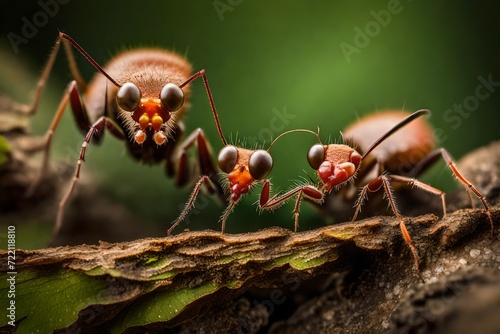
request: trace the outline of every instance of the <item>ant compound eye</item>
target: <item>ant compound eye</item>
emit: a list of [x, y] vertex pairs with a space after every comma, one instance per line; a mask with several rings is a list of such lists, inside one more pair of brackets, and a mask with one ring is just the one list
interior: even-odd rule
[[257, 150], [253, 153], [252, 153], [249, 159], [249, 171], [252, 177], [256, 180], [260, 180], [264, 178], [269, 174], [272, 169], [273, 165], [273, 160], [271, 156], [267, 151], [263, 150]]
[[228, 145], [223, 148], [220, 151], [218, 155], [218, 165], [221, 170], [226, 173], [230, 173], [234, 168], [236, 164], [238, 156], [238, 154], [237, 150], [235, 146]]
[[120, 87], [117, 94], [117, 101], [120, 108], [126, 111], [130, 111], [131, 112], [135, 110], [139, 105], [141, 97], [141, 93], [138, 87], [134, 83], [127, 82]]
[[162, 89], [160, 94], [160, 98], [161, 102], [166, 109], [170, 111], [175, 111], [179, 109], [183, 105], [184, 99], [184, 94], [181, 88], [176, 85], [172, 83], [167, 83]]
[[310, 148], [308, 152], [307, 157], [308, 162], [313, 169], [317, 170], [323, 162], [324, 161], [325, 151], [324, 146], [320, 144], [315, 144]]

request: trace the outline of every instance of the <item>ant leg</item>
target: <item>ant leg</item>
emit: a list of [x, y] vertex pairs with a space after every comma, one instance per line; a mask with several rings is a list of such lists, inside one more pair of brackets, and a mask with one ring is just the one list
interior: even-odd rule
[[[197, 182], [189, 199], [185, 207], [178, 218], [173, 222], [171, 227], [167, 230], [167, 236], [170, 236], [171, 232], [182, 222], [188, 213], [194, 206], [195, 201], [200, 191], [203, 184], [204, 184], [208, 187], [210, 186], [211, 180], [207, 175], [203, 175]], [[226, 221], [229, 215], [232, 211], [237, 202], [230, 202], [223, 214], [221, 218], [221, 233], [223, 234], [225, 229]]]
[[447, 149], [441, 148], [432, 152], [415, 167], [415, 171], [411, 174], [413, 175], [420, 172], [436, 161], [440, 157], [442, 157], [453, 174], [465, 187], [473, 207], [474, 207], [474, 203], [472, 200], [471, 192], [479, 199], [483, 206], [486, 214], [490, 223], [490, 231], [492, 238], [494, 231], [494, 226], [492, 218], [490, 209], [487, 203], [485, 198], [478, 189], [468, 181], [460, 172], [457, 168]]
[[[172, 224], [167, 233], [169, 236], [173, 230], [185, 217], [189, 211], [194, 205], [195, 200], [204, 184], [209, 193], [213, 194], [217, 193], [222, 202], [226, 202], [226, 198], [223, 190], [219, 182], [216, 168], [212, 161], [212, 148], [202, 129], [198, 128], [191, 133], [182, 143], [178, 150], [178, 156], [177, 161], [175, 182], [179, 186], [185, 185], [191, 181], [192, 175], [189, 171], [188, 164], [188, 151], [191, 147], [196, 146], [198, 153], [198, 163], [199, 171], [202, 176], [197, 182], [191, 195], [185, 207], [178, 218]], [[236, 203], [231, 202], [222, 217], [222, 233], [224, 233], [225, 224], [227, 217]]]
[[466, 190], [469, 194], [469, 198], [471, 192], [480, 200], [488, 217], [490, 223], [491, 235], [493, 237], [494, 230], [494, 226], [490, 210], [488, 205], [483, 195], [460, 173], [455, 164], [449, 153], [446, 149], [442, 148], [439, 150], [443, 158], [454, 175], [466, 188]]
[[37, 84], [35, 95], [29, 109], [31, 114], [35, 114], [39, 105], [41, 95], [46, 85], [47, 80], [51, 72], [56, 59], [60, 49], [61, 41], [64, 45], [71, 73], [73, 77], [78, 84], [79, 88], [84, 89], [86, 88], [86, 82], [83, 80], [75, 60], [73, 53], [69, 44], [67, 41], [58, 36], [55, 43], [53, 48], [46, 63], [41, 76]]
[[75, 119], [78, 125], [83, 131], [88, 131], [89, 123], [88, 117], [76, 87], [78, 86], [85, 90], [86, 84], [81, 76], [72, 51], [71, 46], [67, 41], [58, 37], [48, 59], [41, 76], [37, 84], [35, 95], [29, 110], [29, 114], [35, 114], [38, 108], [41, 96], [60, 49], [61, 41], [64, 45], [71, 73], [75, 79], [69, 83], [61, 100], [55, 115], [52, 120], [51, 124], [44, 137], [45, 147], [41, 173], [35, 180], [26, 193], [28, 197], [32, 195], [41, 181], [47, 170], [51, 143], [54, 132], [58, 125], [67, 104], [70, 101]]
[[398, 219], [400, 223], [400, 227], [402, 235], [405, 241], [409, 247], [412, 253], [417, 273], [422, 281], [425, 282], [421, 274], [419, 267], [419, 258], [415, 247], [410, 235], [407, 230], [404, 220], [403, 216], [399, 213], [390, 185], [390, 176], [383, 174], [380, 175], [365, 186], [364, 186], [356, 203], [356, 210], [353, 219], [354, 222], [368, 191], [371, 192], [375, 192], [379, 190], [383, 187], [391, 208], [395, 215]]
[[415, 267], [418, 275], [422, 282], [425, 283], [425, 281], [420, 271], [419, 266], [419, 258], [416, 249], [410, 236], [407, 230], [403, 220], [400, 220], [400, 227], [403, 237], [405, 241], [409, 247], [412, 253], [414, 260]]
[[411, 186], [413, 186], [435, 195], [440, 196], [442, 204], [443, 214], [443, 218], [447, 215], [445, 199], [445, 193], [441, 190], [431, 186], [418, 180], [414, 178], [404, 176], [396, 175], [389, 175], [388, 177], [393, 181], [405, 183]]
[[[356, 221], [358, 215], [364, 202], [367, 197], [367, 193], [369, 186], [369, 184], [368, 184], [364, 186], [360, 192], [358, 198], [355, 203], [355, 208], [356, 206], [355, 212], [352, 219], [352, 222]], [[376, 191], [381, 188], [379, 188], [372, 191]]]
[[28, 197], [32, 195], [43, 178], [47, 171], [52, 140], [55, 131], [66, 108], [68, 101], [70, 101], [75, 118], [81, 129], [88, 128], [89, 124], [87, 115], [84, 106], [81, 102], [79, 94], [76, 88], [76, 81], [71, 81], [68, 85], [58, 107], [49, 127], [44, 136], [44, 154], [41, 171], [26, 193]]
[[77, 83], [78, 84], [78, 88], [82, 90], [82, 91], [86, 91], [87, 85], [86, 81], [83, 79], [80, 72], [74, 56], [73, 49], [71, 44], [67, 39], [61, 38], [61, 34], [59, 38], [62, 42], [65, 50], [69, 66], [71, 74], [73, 78]]
[[169, 228], [167, 232], [167, 236], [170, 236], [171, 232], [180, 224], [191, 209], [194, 205], [196, 199], [203, 184], [207, 184], [210, 182], [210, 178], [205, 175], [200, 178], [196, 184], [192, 193], [185, 207], [178, 218], [173, 222], [171, 227]]
[[355, 204], [356, 209], [354, 215], [352, 219], [353, 223], [355, 221], [367, 196], [367, 192], [376, 192], [383, 187], [391, 208], [394, 213], [398, 218], [402, 218], [400, 214], [393, 196], [388, 176], [386, 174], [382, 174], [377, 177], [364, 186], [361, 191]]
[[226, 208], [220, 220], [221, 222], [221, 233], [224, 234], [226, 222], [229, 215], [233, 210], [238, 201], [235, 202], [231, 201]]
[[259, 207], [264, 210], [273, 210], [286, 203], [290, 199], [297, 194], [297, 197], [294, 208], [294, 231], [297, 232], [299, 220], [300, 208], [300, 204], [303, 196], [309, 198], [315, 202], [320, 203], [323, 199], [323, 194], [320, 190], [313, 186], [309, 185], [304, 185], [296, 187], [292, 189], [280, 196], [279, 193], [270, 198], [270, 181], [265, 179], [262, 189], [259, 201]]
[[185, 185], [191, 181], [192, 177], [189, 172], [188, 163], [188, 156], [187, 152], [192, 146], [196, 145], [198, 153], [198, 158], [199, 174], [209, 177], [211, 181], [210, 183], [206, 182], [207, 190], [212, 194], [217, 193], [225, 203], [226, 199], [221, 186], [220, 186], [216, 168], [212, 161], [212, 149], [209, 142], [201, 128], [195, 130], [183, 141], [178, 150], [178, 159], [176, 173], [176, 182], [177, 186], [181, 186]]
[[441, 154], [438, 150], [434, 150], [417, 163], [407, 174], [410, 177], [415, 178], [422, 174], [423, 173], [437, 162], [441, 156]]
[[174, 179], [176, 175], [177, 166], [179, 161], [175, 155], [178, 149], [178, 143], [180, 142], [185, 130], [184, 124], [180, 121], [174, 125], [168, 141], [165, 143], [166, 147], [165, 157], [166, 161], [165, 166], [165, 172], [168, 178]]
[[62, 226], [64, 210], [65, 206], [75, 187], [80, 175], [81, 164], [85, 161], [85, 155], [88, 144], [90, 143], [94, 135], [99, 132], [104, 131], [104, 125], [111, 132], [116, 135], [124, 136], [122, 130], [110, 119], [102, 115], [91, 127], [88, 132], [81, 146], [80, 154], [77, 163], [74, 176], [68, 189], [65, 195], [59, 203], [59, 206], [57, 216], [56, 223], [53, 230], [53, 235], [52, 240], [55, 240], [55, 238], [59, 233]]
[[29, 109], [31, 114], [35, 114], [37, 110], [44, 87], [45, 89], [46, 82], [49, 76], [60, 48], [60, 38], [57, 38], [54, 46], [50, 54], [46, 64], [42, 72], [42, 74], [37, 84], [35, 95]]

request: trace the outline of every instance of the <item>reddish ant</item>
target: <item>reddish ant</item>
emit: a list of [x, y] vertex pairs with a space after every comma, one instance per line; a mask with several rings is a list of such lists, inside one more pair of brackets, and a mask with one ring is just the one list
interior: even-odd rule
[[[357, 186], [364, 184], [355, 205], [355, 211], [352, 220], [355, 221], [368, 192], [376, 192], [383, 189], [392, 210], [399, 220], [402, 234], [412, 253], [419, 276], [417, 253], [395, 201], [391, 186], [392, 182], [405, 183], [441, 197], [443, 216], [446, 216], [445, 192], [433, 187], [414, 178], [442, 156], [456, 178], [465, 186], [468, 193], [472, 192], [481, 202], [488, 217], [493, 234], [493, 223], [490, 210], [483, 196], [458, 170], [449, 153], [443, 148], [435, 150], [432, 130], [420, 116], [430, 114], [430, 110], [420, 110], [410, 114], [401, 111], [379, 113], [362, 119], [347, 128], [343, 135], [345, 142], [352, 142], [351, 146], [344, 144], [334, 144], [324, 145], [321, 141], [318, 130], [317, 137], [320, 142], [309, 149], [307, 159], [311, 167], [317, 171], [319, 181], [317, 186], [308, 184], [295, 187], [283, 194], [277, 194], [269, 199], [270, 189], [269, 181], [264, 183], [259, 203], [262, 210], [272, 210], [297, 195], [294, 211], [295, 219], [295, 230], [297, 230], [300, 204], [302, 196], [317, 202], [334, 189], [339, 189], [352, 181], [352, 185]], [[368, 174], [373, 171], [377, 174], [374, 177]], [[397, 131], [404, 127], [405, 131]]]
[[[221, 233], [224, 233], [226, 222], [229, 215], [244, 194], [249, 193], [257, 183], [262, 182], [270, 185], [270, 181], [265, 177], [271, 172], [274, 163], [269, 151], [279, 138], [290, 133], [297, 132], [306, 132], [315, 133], [309, 130], [301, 129], [295, 129], [283, 133], [278, 136], [272, 141], [267, 150], [259, 149], [254, 150], [250, 149], [246, 149], [232, 145], [227, 144], [219, 151], [217, 159], [218, 165], [223, 174], [220, 179], [228, 189], [230, 195], [228, 201], [229, 203], [226, 208], [220, 219], [221, 223]], [[203, 175], [197, 182], [191, 195], [185, 207], [179, 216], [172, 224], [167, 233], [168, 236], [182, 221], [194, 205], [196, 199], [203, 184], [208, 184], [212, 181], [207, 175]]]
[[[166, 174], [170, 177], [174, 177], [178, 186], [186, 185], [192, 176], [188, 171], [187, 150], [195, 144], [197, 147], [200, 172], [212, 180], [210, 191], [222, 195], [222, 190], [218, 182], [215, 168], [211, 159], [211, 148], [201, 128], [195, 129], [181, 144], [179, 141], [185, 130], [182, 120], [187, 109], [190, 92], [189, 83], [198, 77], [202, 78], [219, 135], [225, 145], [226, 141], [222, 133], [213, 99], [204, 70], [191, 75], [192, 67], [186, 59], [172, 52], [160, 49], [140, 49], [123, 52], [111, 60], [105, 67], [101, 67], [80, 45], [69, 36], [60, 32], [38, 84], [36, 93], [31, 107], [32, 113], [36, 112], [40, 97], [59, 50], [61, 42], [64, 45], [73, 79], [67, 87], [50, 126], [46, 133], [44, 159], [40, 180], [47, 169], [49, 153], [53, 135], [69, 101], [76, 123], [85, 135], [73, 179], [67, 192], [60, 202], [53, 237], [57, 236], [62, 224], [64, 208], [77, 182], [88, 144], [92, 142], [100, 143], [106, 127], [116, 137], [126, 142], [128, 150], [134, 158], [149, 164], [166, 162]], [[99, 71], [89, 85], [81, 78], [72, 50], [72, 45]], [[78, 90], [86, 91], [83, 102]], [[37, 181], [30, 190], [36, 188]]]

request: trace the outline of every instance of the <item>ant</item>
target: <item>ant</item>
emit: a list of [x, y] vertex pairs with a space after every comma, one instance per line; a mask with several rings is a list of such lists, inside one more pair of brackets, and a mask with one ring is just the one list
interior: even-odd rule
[[[273, 168], [274, 162], [272, 157], [269, 151], [278, 139], [288, 134], [296, 132], [307, 132], [315, 134], [313, 131], [302, 129], [295, 129], [284, 132], [275, 138], [270, 144], [267, 150], [261, 149], [247, 149], [225, 143], [223, 148], [219, 152], [217, 158], [218, 166], [222, 172], [220, 177], [223, 184], [229, 192], [228, 204], [220, 219], [221, 223], [221, 233], [224, 233], [226, 222], [229, 215], [244, 194], [249, 193], [254, 186], [258, 183], [270, 184], [270, 180], [266, 178]], [[196, 199], [203, 184], [207, 184], [211, 182], [210, 176], [203, 175], [197, 182], [191, 195], [185, 207], [177, 219], [173, 222], [171, 227], [167, 230], [167, 237], [180, 224], [194, 205]]]
[[[102, 141], [105, 129], [119, 139], [125, 141], [129, 153], [136, 159], [148, 164], [157, 164], [165, 161], [165, 170], [168, 177], [175, 177], [176, 186], [182, 186], [188, 183], [192, 177], [189, 172], [187, 150], [193, 146], [197, 146], [199, 170], [213, 181], [208, 191], [222, 195], [222, 189], [217, 181], [216, 170], [211, 159], [211, 148], [201, 128], [195, 129], [183, 142], [179, 141], [185, 130], [183, 119], [189, 104], [190, 90], [189, 84], [198, 77], [202, 78], [219, 135], [225, 144], [214, 102], [204, 69], [191, 75], [192, 69], [191, 64], [183, 57], [175, 53], [161, 49], [137, 49], [123, 52], [114, 57], [105, 67], [101, 67], [77, 42], [65, 33], [60, 32], [40, 79], [31, 108], [31, 114], [35, 113], [47, 79], [50, 73], [61, 45], [65, 48], [71, 73], [74, 79], [68, 85], [44, 138], [45, 142], [44, 158], [41, 172], [37, 180], [27, 192], [32, 193], [46, 172], [53, 135], [69, 101], [77, 125], [85, 136], [81, 149], [74, 176], [65, 195], [59, 203], [57, 217], [53, 232], [53, 240], [58, 234], [62, 226], [64, 208], [74, 189], [79, 178], [81, 166], [84, 161], [87, 147], [91, 142], [98, 143]], [[81, 76], [72, 51], [73, 46], [99, 71], [88, 85]], [[86, 91], [83, 98], [78, 90]]]
[[[398, 210], [391, 186], [393, 182], [405, 183], [441, 197], [443, 218], [446, 214], [445, 192], [414, 178], [442, 157], [456, 178], [465, 186], [471, 200], [471, 191], [481, 202], [490, 223], [492, 235], [494, 228], [491, 212], [483, 195], [460, 173], [450, 155], [444, 148], [434, 149], [434, 142], [432, 130], [420, 116], [431, 114], [429, 110], [422, 109], [410, 114], [403, 111], [382, 112], [361, 119], [346, 129], [343, 135], [344, 141], [352, 144], [334, 144], [324, 145], [319, 136], [319, 129], [316, 135], [320, 143], [312, 146], [307, 153], [308, 164], [316, 171], [319, 180], [317, 186], [309, 184], [297, 186], [283, 194], [277, 194], [270, 198], [270, 183], [265, 181], [259, 202], [261, 209], [272, 210], [295, 196], [297, 197], [294, 210], [295, 222], [295, 230], [297, 230], [300, 204], [303, 197], [317, 202], [333, 190], [338, 190], [350, 184], [358, 187], [363, 184], [355, 205], [355, 211], [351, 221], [355, 221], [368, 194], [383, 190], [392, 210], [399, 221], [402, 234], [412, 253], [419, 276], [423, 280], [419, 270], [417, 253], [412, 240], [406, 228], [403, 217]], [[370, 172], [376, 173], [373, 177]], [[406, 131], [400, 131], [403, 127]]]

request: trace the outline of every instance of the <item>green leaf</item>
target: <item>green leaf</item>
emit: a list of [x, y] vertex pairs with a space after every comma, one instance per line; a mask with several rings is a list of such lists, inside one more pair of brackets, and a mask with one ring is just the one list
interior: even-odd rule
[[147, 299], [134, 305], [134, 307], [122, 313], [112, 326], [112, 333], [123, 333], [127, 328], [138, 326], [143, 326], [151, 323], [162, 322], [167, 322], [175, 317], [187, 306], [201, 297], [206, 296], [221, 288], [212, 282], [191, 288], [187, 288], [171, 291], [167, 290], [159, 291], [149, 295]]
[[[16, 333], [51, 333], [56, 329], [68, 327], [77, 320], [79, 311], [91, 305], [107, 302], [103, 294], [108, 285], [105, 280], [93, 278], [79, 272], [63, 270], [54, 271], [49, 274], [28, 270], [24, 270], [14, 275], [8, 275], [7, 278], [14, 278], [15, 284], [11, 285], [5, 278], [0, 281], [0, 294], [5, 297], [14, 286], [15, 297], [10, 300], [15, 300], [15, 314], [16, 320], [24, 318], [18, 326]], [[9, 318], [1, 317], [0, 325], [7, 325]]]
[[8, 142], [5, 138], [5, 137], [0, 135], [0, 166], [7, 163], [10, 160], [9, 155], [11, 150]]

